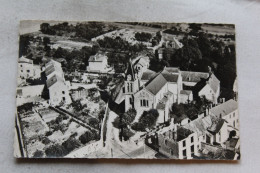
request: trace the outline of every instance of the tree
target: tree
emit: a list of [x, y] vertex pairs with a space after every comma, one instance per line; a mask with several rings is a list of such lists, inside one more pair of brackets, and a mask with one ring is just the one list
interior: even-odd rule
[[45, 151], [46, 156], [49, 157], [62, 157], [66, 155], [67, 153], [65, 149], [62, 145], [56, 144], [54, 145], [52, 145], [48, 147]]
[[78, 140], [73, 137], [69, 137], [66, 141], [62, 143], [62, 145], [64, 148], [67, 154], [68, 153], [69, 153], [80, 146], [81, 145], [79, 141], [80, 140]]

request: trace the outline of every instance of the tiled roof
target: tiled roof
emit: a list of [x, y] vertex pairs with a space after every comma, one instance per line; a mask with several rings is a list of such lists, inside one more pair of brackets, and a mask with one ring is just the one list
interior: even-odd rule
[[239, 140], [238, 138], [232, 138], [226, 142], [226, 146], [228, 147], [235, 148]]
[[179, 75], [178, 77], [178, 74], [172, 74], [165, 70], [164, 69], [161, 73], [163, 76], [167, 81], [168, 82], [175, 82], [176, 83], [178, 79]]
[[181, 71], [182, 79], [184, 82], [196, 82], [196, 83], [200, 81], [202, 77], [202, 79], [207, 79], [209, 77], [209, 73], [199, 72], [185, 71]]
[[61, 66], [62, 65], [58, 62], [53, 60], [51, 60], [44, 66], [46, 67], [45, 72], [46, 76], [48, 76], [54, 72], [58, 72], [55, 74], [60, 74], [60, 76], [63, 72]]
[[238, 109], [238, 105], [236, 101], [232, 99], [229, 100], [219, 105], [214, 107], [211, 109], [210, 110], [211, 113], [217, 116], [220, 116], [221, 114], [222, 117], [229, 114], [234, 111]]
[[157, 73], [151, 70], [147, 69], [145, 72], [144, 71], [141, 77], [141, 80], [148, 80], [152, 78], [154, 74], [155, 74]]
[[190, 90], [182, 90], [181, 89], [180, 94], [187, 95], [189, 95], [193, 92]]
[[156, 74], [155, 77], [150, 79], [145, 85], [145, 88], [153, 94], [156, 95], [167, 82], [177, 82], [178, 78], [178, 75], [172, 74], [168, 72], [165, 70], [162, 71]]
[[155, 78], [151, 79], [145, 84], [145, 88], [153, 94], [156, 95], [167, 82], [167, 80], [162, 76], [163, 75], [159, 73]]
[[200, 136], [203, 135], [211, 125], [213, 121], [212, 120], [212, 116], [209, 116], [208, 114], [208, 116], [200, 118], [198, 118], [185, 125], [184, 126], [184, 127], [193, 131], [197, 133], [199, 137]]
[[171, 73], [179, 73], [180, 72], [179, 67], [166, 67], [163, 69]]
[[26, 63], [33, 64], [33, 61], [24, 57], [23, 55], [22, 57], [18, 59], [18, 63]]
[[159, 109], [164, 110], [165, 108], [165, 104], [163, 103], [158, 103], [156, 109]]
[[90, 56], [89, 60], [87, 61], [92, 62], [101, 62], [106, 59], [107, 59], [107, 56], [103, 54], [98, 53], [98, 54]]
[[180, 141], [186, 138], [193, 133], [192, 131], [183, 127], [179, 126], [177, 128], [177, 141]]
[[218, 120], [217, 122], [213, 122], [213, 125], [212, 123], [211, 127], [208, 128], [208, 131], [213, 134], [214, 134], [218, 133], [221, 129], [223, 125], [225, 122], [225, 120], [223, 119]]
[[59, 76], [55, 75], [54, 74], [51, 78], [47, 79], [46, 83], [47, 87], [48, 88], [49, 88], [55, 84], [55, 83], [59, 82], [63, 82], [63, 81]]

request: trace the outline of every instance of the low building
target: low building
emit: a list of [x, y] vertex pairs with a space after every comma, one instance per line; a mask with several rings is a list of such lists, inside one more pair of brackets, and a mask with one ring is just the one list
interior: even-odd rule
[[62, 103], [69, 104], [71, 103], [71, 99], [69, 93], [69, 86], [67, 86], [64, 79], [63, 79], [59, 76], [55, 74], [51, 78], [47, 79], [46, 84], [49, 94], [49, 104], [53, 106], [61, 105]]
[[23, 56], [20, 59], [19, 57], [18, 64], [18, 68], [19, 76], [17, 76], [24, 79], [31, 78], [36, 78], [40, 77], [41, 70], [39, 69], [41, 68], [37, 68], [33, 63], [33, 60], [28, 59]]
[[25, 103], [41, 101], [43, 100], [42, 97], [43, 92], [44, 88], [44, 85], [33, 85], [35, 86], [30, 86], [18, 87], [17, 89], [16, 98], [17, 106], [21, 105]]
[[108, 66], [108, 57], [106, 55], [99, 53], [95, 54], [97, 55], [90, 56], [90, 57], [88, 61], [89, 65], [87, 66], [87, 70], [88, 72], [105, 73], [109, 71], [110, 70], [111, 70]]
[[46, 86], [47, 92], [49, 96], [49, 103], [50, 105], [55, 106], [63, 104], [69, 104], [71, 103], [71, 99], [69, 93], [70, 85], [69, 81], [65, 81], [64, 74], [60, 63], [56, 61], [52, 60], [45, 65], [45, 75], [47, 79], [46, 82]]
[[239, 121], [238, 108], [238, 104], [235, 100], [231, 99], [227, 101], [214, 107], [209, 110], [209, 113], [215, 116], [223, 119], [227, 122], [229, 126], [231, 126], [237, 130], [238, 130], [239, 126]]
[[206, 85], [200, 90], [198, 94], [200, 97], [205, 96], [207, 100], [209, 100], [213, 102], [213, 103], [217, 103], [218, 102], [218, 98], [220, 94], [220, 81], [216, 78], [217, 77], [213, 74], [212, 73], [206, 82]]
[[80, 88], [70, 90], [71, 94], [71, 96], [72, 100], [77, 101], [75, 100], [85, 99], [88, 95], [88, 90], [82, 87], [78, 87]]
[[147, 145], [154, 149], [165, 156], [169, 158], [178, 159], [192, 159], [194, 155], [198, 155], [198, 144], [197, 137], [196, 133], [184, 128], [185, 127], [177, 126], [175, 125], [173, 129], [167, 129], [167, 127], [164, 129], [158, 131], [158, 133], [155, 133], [151, 135], [148, 135], [146, 141]]

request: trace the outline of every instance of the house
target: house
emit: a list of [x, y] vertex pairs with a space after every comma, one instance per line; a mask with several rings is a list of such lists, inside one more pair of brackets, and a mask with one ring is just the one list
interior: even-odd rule
[[213, 121], [212, 125], [207, 129], [209, 133], [206, 134], [206, 143], [215, 144], [221, 144], [219, 145], [224, 146], [224, 142], [226, 142], [229, 136], [229, 134], [227, 128], [227, 122], [223, 119], [218, 119], [214, 121]]
[[111, 70], [108, 66], [108, 57], [106, 55], [99, 53], [98, 53], [95, 55], [90, 56], [90, 57], [88, 61], [89, 65], [87, 66], [87, 70], [88, 72], [105, 73], [109, 71], [110, 70]]
[[86, 98], [88, 95], [88, 90], [82, 87], [78, 87], [77, 89], [73, 89], [69, 92], [71, 92], [71, 97], [73, 101], [74, 99], [74, 101]]
[[228, 123], [228, 125], [234, 128], [238, 131], [239, 125], [238, 108], [238, 104], [235, 100], [231, 99], [227, 101], [212, 108], [209, 111], [210, 114], [223, 119]]
[[158, 123], [162, 123], [168, 120], [168, 113], [170, 106], [171, 108], [172, 103], [178, 102], [180, 93], [181, 88], [182, 90], [181, 76], [177, 74], [172, 74], [168, 72], [165, 69], [157, 74], [142, 86], [138, 91], [133, 94], [134, 98], [133, 103], [134, 101], [134, 107], [137, 111], [137, 113], [142, 113], [143, 111], [147, 111], [151, 109], [157, 109], [159, 113]]
[[196, 133], [189, 130], [183, 127], [175, 125], [174, 128], [165, 128], [160, 130], [154, 134], [147, 135], [146, 139], [146, 143], [147, 145], [168, 158], [179, 159], [192, 159], [194, 155], [198, 155], [198, 143]]
[[49, 104], [53, 106], [56, 106], [61, 104], [64, 103], [68, 104], [71, 103], [71, 99], [69, 93], [69, 88], [70, 86], [69, 81], [65, 81], [64, 74], [60, 63], [56, 61], [52, 60], [45, 65], [45, 75], [47, 79], [46, 82], [46, 86], [47, 92], [49, 96]]
[[183, 81], [183, 85], [188, 87], [192, 87], [196, 85], [197, 83], [201, 81], [201, 79], [207, 79], [209, 77], [209, 73], [200, 72], [184, 71], [180, 71], [182, 76]]
[[18, 64], [18, 68], [19, 76], [17, 76], [24, 79], [29, 78], [36, 78], [40, 77], [40, 72], [41, 72], [40, 68], [38, 68], [33, 64], [33, 60], [28, 59], [23, 56], [20, 59], [19, 57]]
[[44, 90], [44, 85], [32, 85], [34, 86], [29, 86], [19, 87], [17, 88], [16, 99], [17, 106], [21, 105], [25, 103], [41, 101], [43, 100], [42, 98], [43, 88]]
[[229, 139], [226, 141], [225, 145], [228, 150], [235, 151], [235, 152], [239, 151], [240, 145], [240, 139], [236, 137]]
[[194, 86], [194, 91], [196, 96], [199, 97], [204, 97], [208, 100], [215, 104], [219, 103], [218, 102], [218, 98], [220, 94], [220, 82], [212, 72], [207, 79], [203, 79]]
[[47, 79], [46, 84], [48, 90], [49, 96], [49, 104], [53, 106], [56, 106], [61, 104], [64, 103], [68, 104], [71, 103], [71, 99], [69, 93], [69, 86], [67, 85], [66, 84], [64, 79], [59, 76], [55, 74], [56, 75], [54, 75]]
[[150, 60], [148, 56], [144, 56], [143, 55], [139, 56], [132, 61], [132, 65], [135, 72], [138, 76], [140, 78], [142, 76], [143, 72], [147, 71], [147, 68], [148, 70], [150, 64]]

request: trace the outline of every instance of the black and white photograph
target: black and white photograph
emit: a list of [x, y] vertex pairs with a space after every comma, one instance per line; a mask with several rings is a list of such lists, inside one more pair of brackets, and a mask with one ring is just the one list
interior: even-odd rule
[[236, 65], [236, 33], [234, 24], [208, 23], [114, 22], [88, 21], [53, 21], [25, 20], [20, 22], [19, 49], [17, 75], [16, 103], [14, 147], [14, 157], [19, 158], [94, 158], [155, 159], [240, 160], [240, 125], [238, 107], [238, 79]]

